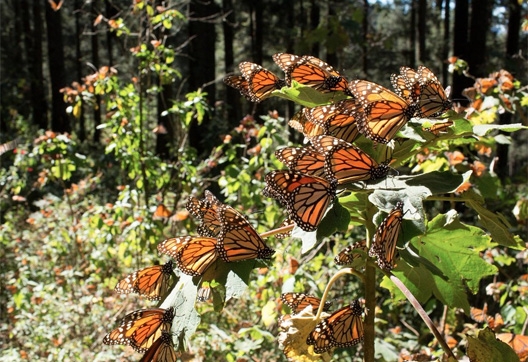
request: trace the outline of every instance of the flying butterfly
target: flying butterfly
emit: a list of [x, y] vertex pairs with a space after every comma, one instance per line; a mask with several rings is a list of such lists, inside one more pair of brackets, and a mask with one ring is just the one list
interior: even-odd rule
[[174, 348], [171, 334], [165, 331], [163, 331], [160, 336], [152, 345], [147, 351], [144, 355], [139, 362], [177, 362], [178, 356]]
[[330, 136], [316, 136], [311, 141], [313, 146], [317, 152], [324, 155], [325, 159], [325, 173], [327, 178], [334, 179], [340, 184], [361, 181], [381, 179], [387, 175], [389, 168], [386, 162], [379, 164], [366, 153], [357, 147], [340, 139]]
[[368, 252], [367, 244], [365, 239], [348, 246], [344, 249], [338, 253], [338, 255], [334, 258], [334, 262], [338, 265], [342, 266], [343, 265], [347, 265], [352, 264], [354, 260], [358, 258], [361, 254], [359, 251], [366, 253]]
[[362, 315], [363, 309], [357, 299], [349, 305], [340, 309], [317, 324], [315, 328], [309, 335], [306, 342], [309, 345], [314, 345], [314, 351], [317, 353], [323, 353], [335, 347], [348, 347], [353, 346], [361, 342], [364, 337], [364, 331]]
[[187, 275], [196, 276], [202, 275], [219, 257], [216, 246], [217, 242], [215, 238], [199, 236], [200, 237], [187, 236], [183, 237], [170, 238], [163, 241], [157, 246], [158, 251], [167, 255], [175, 259], [177, 265], [180, 270]]
[[231, 75], [224, 77], [223, 81], [227, 85], [238, 90], [248, 101], [252, 101], [252, 97], [249, 92], [249, 84], [247, 80], [241, 75]]
[[275, 74], [259, 65], [251, 62], [243, 62], [239, 64], [239, 68], [242, 74], [248, 83], [248, 93], [252, 102], [258, 103], [270, 96], [273, 91], [281, 88], [286, 85], [285, 81], [283, 79], [279, 79]]
[[122, 294], [136, 293], [150, 300], [160, 300], [162, 296], [166, 295], [170, 285], [170, 279], [173, 273], [174, 264], [171, 260], [165, 264], [152, 266], [136, 271], [128, 275], [124, 278], [116, 285], [115, 290], [117, 293]]
[[311, 87], [322, 92], [342, 91], [347, 92], [348, 81], [342, 76], [327, 63], [313, 56], [301, 56], [285, 53], [278, 53], [273, 55], [273, 59], [278, 66], [283, 70], [286, 76], [286, 84], [291, 86], [291, 81], [294, 80], [301, 84]]
[[358, 128], [360, 132], [373, 141], [385, 144], [389, 142], [404, 125], [413, 117], [416, 107], [393, 92], [375, 83], [364, 80], [355, 80], [349, 84], [349, 90], [357, 99], [361, 104], [363, 108], [363, 112], [357, 121]]
[[[297, 314], [299, 313], [309, 306], [311, 306], [314, 313], [314, 315], [320, 305], [321, 300], [314, 296], [302, 293], [283, 293], [281, 296], [281, 300], [292, 310], [292, 314]], [[323, 311], [328, 311], [331, 306], [331, 302], [325, 302], [323, 309]]]
[[378, 227], [369, 252], [369, 256], [373, 257], [377, 257], [377, 262], [381, 269], [386, 270], [391, 270], [394, 266], [394, 261], [396, 246], [401, 228], [403, 213], [403, 202], [398, 202], [395, 207], [382, 222]]
[[174, 307], [166, 309], [160, 308], [144, 309], [135, 311], [126, 315], [121, 322], [119, 326], [106, 335], [103, 339], [103, 343], [109, 345], [113, 345], [117, 344], [130, 346], [138, 352], [143, 353], [147, 351], [162, 334], [170, 330], [174, 316]]
[[277, 159], [287, 166], [289, 170], [298, 172], [304, 174], [321, 177], [325, 177], [325, 156], [318, 152], [312, 147], [287, 147], [276, 150], [275, 155]]
[[333, 201], [336, 195], [337, 182], [324, 179], [316, 176], [304, 175], [296, 172], [286, 171], [272, 171], [266, 175], [265, 179], [267, 185], [263, 192], [264, 195], [274, 198], [285, 206], [291, 219], [304, 231], [314, 231], [323, 217], [328, 207]]
[[353, 99], [345, 99], [334, 104], [314, 107], [310, 109], [306, 108], [304, 110], [305, 116], [309, 122], [317, 126], [323, 130], [321, 134], [333, 136], [344, 140], [351, 143], [357, 139], [360, 133], [357, 127], [357, 121], [363, 117], [363, 110], [360, 103]]
[[216, 245], [217, 251], [220, 256], [225, 262], [229, 262], [253, 259], [268, 259], [276, 252], [268, 247], [258, 233], [243, 215], [229, 205], [223, 205], [217, 209], [218, 219], [222, 226], [221, 231], [218, 236]]

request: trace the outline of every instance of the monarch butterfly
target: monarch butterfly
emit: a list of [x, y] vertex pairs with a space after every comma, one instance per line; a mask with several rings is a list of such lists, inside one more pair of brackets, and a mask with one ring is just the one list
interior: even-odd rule
[[252, 101], [252, 97], [249, 92], [249, 84], [248, 82], [243, 76], [239, 75], [230, 75], [223, 78], [224, 83], [233, 88], [237, 89], [248, 101]]
[[418, 115], [421, 117], [435, 117], [440, 115], [446, 111], [452, 108], [452, 103], [448, 98], [448, 94], [439, 81], [436, 76], [431, 70], [424, 66], [419, 66], [417, 70], [420, 86], [420, 95], [418, 105]]
[[314, 351], [317, 353], [323, 353], [335, 347], [347, 347], [355, 345], [363, 340], [364, 334], [362, 315], [363, 310], [358, 300], [355, 300], [349, 305], [340, 309], [316, 325], [315, 329], [309, 334], [306, 343], [309, 345], [314, 345]]
[[211, 266], [219, 257], [216, 246], [217, 239], [209, 237], [198, 237], [186, 236], [184, 237], [179, 237], [166, 239], [157, 246], [159, 252], [166, 254], [175, 259], [178, 268], [184, 273], [193, 276], [198, 276], [203, 274], [207, 268]]
[[424, 130], [432, 133], [437, 136], [441, 133], [444, 133], [449, 127], [453, 125], [453, 121], [447, 120], [449, 121], [444, 122], [440, 122], [432, 124], [429, 128], [421, 128]]
[[217, 216], [222, 226], [221, 231], [218, 236], [216, 245], [217, 251], [220, 256], [225, 262], [229, 262], [252, 259], [268, 259], [276, 252], [266, 245], [260, 236], [246, 218], [236, 210], [228, 205], [223, 205], [217, 209]]
[[274, 90], [280, 89], [285, 85], [285, 81], [279, 78], [270, 71], [257, 64], [248, 62], [243, 62], [239, 64], [239, 68], [242, 74], [248, 83], [248, 93], [252, 102], [258, 103], [271, 95]]
[[470, 308], [470, 318], [479, 323], [481, 323], [485, 322], [488, 316], [488, 314], [487, 316], [488, 308], [487, 303], [484, 303], [484, 305], [482, 309], [477, 308], [473, 307]]
[[316, 135], [325, 134], [325, 130], [321, 126], [317, 125], [309, 120], [308, 119], [305, 114], [307, 109], [303, 109], [296, 113], [288, 122], [289, 126], [302, 133], [308, 139]]
[[420, 87], [419, 74], [413, 69], [408, 67], [402, 66], [400, 69], [400, 75], [392, 74], [390, 78], [392, 84], [396, 94], [402, 98], [406, 100], [411, 104], [417, 104], [419, 100], [420, 96]]
[[[281, 296], [281, 300], [292, 310], [292, 314], [297, 314], [299, 313], [309, 306], [311, 306], [313, 311], [315, 311], [319, 308], [321, 300], [316, 297], [302, 293], [283, 293]], [[325, 302], [323, 309], [324, 311], [328, 311], [331, 306], [331, 302]]]
[[207, 284], [204, 283], [198, 288], [197, 293], [197, 300], [200, 302], [205, 302], [210, 299], [212, 291], [210, 286], [207, 282]]
[[173, 273], [174, 263], [170, 261], [163, 265], [157, 265], [145, 268], [134, 272], [128, 275], [117, 284], [115, 288], [115, 292], [122, 294], [136, 293], [150, 300], [160, 300], [167, 292], [170, 285], [170, 279]]
[[328, 206], [335, 199], [337, 182], [335, 180], [329, 181], [319, 177], [300, 174], [295, 172], [285, 171], [271, 171], [265, 178], [267, 185], [262, 193], [266, 196], [273, 197], [285, 206], [292, 220], [304, 231], [314, 231], [323, 217]]
[[311, 139], [312, 144], [317, 151], [325, 156], [325, 172], [328, 178], [336, 179], [339, 184], [369, 180], [374, 180], [382, 178], [387, 175], [389, 169], [387, 162], [379, 164], [367, 154], [360, 149], [349, 143], [337, 138], [330, 136], [318, 136]]
[[356, 80], [349, 84], [349, 89], [361, 104], [364, 111], [357, 121], [358, 128], [360, 132], [373, 141], [386, 144], [392, 139], [395, 135], [409, 120], [413, 116], [415, 108], [406, 100], [389, 90], [375, 83], [364, 80]]
[[346, 92], [348, 83], [346, 79], [339, 74], [335, 69], [325, 62], [313, 56], [301, 56], [285, 53], [278, 53], [273, 55], [273, 59], [278, 66], [283, 70], [286, 76], [286, 84], [291, 86], [291, 81], [294, 80], [301, 84], [312, 87], [322, 92], [341, 91]]
[[160, 336], [152, 345], [147, 351], [141, 359], [140, 362], [177, 362], [178, 356], [174, 349], [172, 337], [170, 333], [163, 331]]
[[186, 208], [190, 214], [201, 222], [197, 229], [199, 235], [207, 237], [216, 237], [220, 232], [222, 226], [217, 216], [216, 210], [222, 205], [212, 193], [206, 190], [204, 194], [205, 195], [204, 199], [200, 200], [194, 197], [190, 197], [186, 205]]
[[346, 265], [354, 263], [352, 262], [361, 254], [357, 251], [362, 251], [367, 253], [367, 245], [365, 239], [348, 246], [344, 249], [334, 258], [334, 262], [338, 265]]
[[395, 252], [401, 226], [403, 214], [403, 202], [398, 202], [395, 207], [382, 222], [377, 229], [375, 236], [374, 234], [373, 242], [369, 251], [369, 256], [373, 257], [376, 256], [378, 265], [385, 270], [391, 270], [394, 265], [394, 260]]
[[170, 330], [174, 316], [174, 307], [166, 309], [160, 308], [144, 309], [135, 311], [126, 315], [121, 322], [119, 326], [106, 335], [103, 340], [103, 344], [113, 345], [118, 344], [131, 346], [138, 352], [142, 353], [146, 352], [161, 335], [164, 331], [167, 332]]
[[276, 151], [275, 155], [283, 164], [287, 166], [289, 170], [298, 172], [304, 174], [321, 177], [325, 177], [325, 172], [324, 168], [325, 164], [325, 156], [318, 152], [312, 147], [304, 147], [300, 148], [292, 147], [286, 147]]
[[284, 239], [290, 236], [291, 236], [291, 232], [295, 223], [289, 218], [287, 218], [283, 220], [277, 229], [281, 229], [284, 228], [289, 227], [289, 230], [284, 232], [274, 234], [272, 235], [279, 239]]
[[305, 117], [313, 124], [322, 128], [323, 132], [322, 134], [329, 135], [342, 139], [347, 142], [352, 142], [357, 139], [360, 133], [357, 127], [357, 120], [361, 118], [363, 111], [360, 104], [355, 100], [351, 99], [346, 99], [331, 105], [319, 106], [309, 109], [304, 109]]
[[511, 333], [500, 333], [496, 334], [496, 338], [502, 341], [510, 346], [515, 352], [519, 357], [526, 357], [528, 353], [528, 335], [518, 335]]

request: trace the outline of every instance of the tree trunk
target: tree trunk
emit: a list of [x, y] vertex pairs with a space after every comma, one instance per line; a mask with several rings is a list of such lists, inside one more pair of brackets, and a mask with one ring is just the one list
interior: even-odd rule
[[[521, 5], [515, 0], [509, 0], [509, 12], [508, 31], [506, 45], [506, 52], [505, 67], [515, 75], [522, 67], [518, 59], [513, 58], [519, 51], [519, 32], [521, 20]], [[509, 146], [506, 144], [497, 144], [497, 154], [498, 162], [495, 162], [495, 166], [494, 171], [503, 182], [512, 175], [514, 169], [521, 169], [514, 165], [515, 161], [510, 159], [509, 154]], [[499, 115], [499, 125], [510, 124], [512, 120], [512, 114], [508, 112], [505, 112]], [[518, 142], [516, 139], [517, 133], [512, 136], [514, 143]]]
[[[92, 64], [98, 71], [100, 67], [99, 52], [99, 44], [98, 33], [95, 25], [93, 20], [90, 22], [91, 26], [91, 57]], [[94, 127], [93, 140], [96, 144], [100, 141], [101, 135], [101, 131], [98, 127], [101, 123], [102, 119], [101, 114], [101, 95], [97, 94], [95, 96], [95, 104], [93, 109]], [[91, 4], [91, 12], [95, 19], [99, 15], [98, 4], [98, 0], [93, 0]], [[107, 44], [108, 48], [109, 59], [112, 58], [111, 41]], [[107, 35], [111, 33], [110, 31], [107, 31]], [[109, 63], [110, 66], [113, 63]]]
[[362, 44], [362, 61], [363, 73], [365, 77], [368, 77], [368, 71], [369, 67], [368, 60], [368, 28], [369, 4], [368, 0], [363, 0], [363, 11], [362, 28], [363, 32], [362, 37], [363, 35]]
[[[196, 0], [192, 0], [190, 6], [189, 37], [192, 39], [189, 45], [189, 57], [190, 61], [189, 68], [190, 72], [189, 81], [190, 92], [201, 88], [208, 93], [207, 97], [210, 107], [214, 106], [215, 86], [215, 46], [216, 34], [214, 25], [209, 19], [220, 11], [213, 2], [206, 3]], [[211, 134], [217, 137], [218, 133], [208, 133], [207, 129], [218, 126], [210, 124], [209, 116], [206, 116], [200, 126], [194, 122], [191, 126], [189, 138], [191, 146], [196, 148], [199, 155], [211, 149], [211, 144], [217, 144], [218, 139], [208, 139], [203, 136]]]
[[[76, 42], [76, 57], [77, 79], [80, 83], [83, 76], [83, 67], [81, 47], [82, 28], [81, 23], [81, 18], [83, 1], [79, 0], [75, 0], [75, 20]], [[79, 117], [79, 140], [83, 142], [86, 138], [85, 120], [84, 107], [84, 103], [81, 106], [81, 111]]]
[[450, 29], [450, 0], [444, 0], [444, 11], [443, 34], [443, 38], [442, 61], [443, 59], [442, 66], [442, 82], [445, 86], [448, 82], [448, 63], [444, 60], [447, 60], [449, 56], [449, 51]]
[[490, 30], [490, 26], [492, 6], [490, 0], [482, 0], [478, 1], [472, 1], [471, 14], [471, 21], [469, 39], [469, 52], [467, 59], [469, 66], [469, 72], [474, 76], [479, 77], [483, 77], [487, 76], [489, 72], [486, 67], [487, 61], [487, 52], [486, 37]]
[[418, 15], [418, 37], [419, 37], [418, 41], [419, 49], [419, 59], [422, 64], [427, 64], [429, 60], [429, 54], [426, 48], [426, 40], [428, 31], [427, 24], [427, 0], [419, 0]]
[[416, 42], [417, 24], [417, 7], [415, 1], [411, 1], [411, 12], [409, 42], [410, 40], [409, 54], [408, 65], [412, 68], [416, 68], [416, 48], [417, 40]]
[[[233, 0], [222, 0], [222, 10], [224, 19], [223, 24], [224, 50], [224, 69], [226, 74], [239, 72], [235, 63], [233, 46], [234, 42], [234, 28], [236, 23], [235, 10], [233, 4]], [[234, 127], [239, 123], [242, 118], [241, 99], [239, 91], [229, 86], [225, 86], [225, 119], [227, 119], [230, 127]]]
[[[310, 17], [309, 15], [310, 21], [308, 31], [312, 31], [318, 27], [320, 22], [320, 9], [319, 2], [315, 0], [311, 0], [310, 13]], [[310, 50], [310, 54], [315, 56], [319, 56], [319, 53], [321, 49], [319, 47], [319, 43], [315, 42]]]
[[63, 100], [63, 96], [60, 90], [66, 86], [64, 68], [65, 66], [62, 33], [61, 11], [54, 11], [46, 0], [45, 10], [45, 14], [47, 30], [48, 44], [48, 57], [52, 97], [52, 118], [51, 127], [54, 132], [71, 132], [71, 128], [66, 111], [66, 104]]
[[[468, 51], [468, 25], [469, 11], [468, 0], [455, 0], [454, 31], [454, 55], [460, 58], [467, 60], [469, 56]], [[462, 95], [462, 91], [473, 84], [472, 80], [461, 74], [455, 73], [453, 74], [452, 99], [457, 99], [464, 106], [468, 104], [469, 100]]]
[[[108, 57], [108, 65], [114, 65], [113, 56], [113, 43], [115, 36], [114, 32], [108, 31], [106, 33], [106, 38], [107, 42], [106, 46]], [[105, 13], [107, 19], [113, 19], [118, 13], [118, 9], [112, 5], [112, 2], [108, 0], [104, 0], [105, 6]], [[93, 14], [97, 17], [97, 12]], [[94, 0], [95, 3], [98, 0]]]

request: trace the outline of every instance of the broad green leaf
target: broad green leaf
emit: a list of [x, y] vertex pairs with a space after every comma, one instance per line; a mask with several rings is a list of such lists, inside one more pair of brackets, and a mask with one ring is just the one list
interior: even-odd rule
[[478, 332], [477, 338], [471, 336], [467, 336], [468, 343], [467, 348], [467, 355], [471, 361], [480, 362], [494, 362], [498, 361], [505, 362], [516, 362], [520, 361], [519, 358], [513, 349], [505, 343], [497, 339], [491, 329], [486, 328]]
[[507, 132], [514, 132], [523, 129], [528, 129], [528, 127], [521, 125], [523, 124], [515, 124], [502, 125], [494, 124], [485, 124], [477, 125], [473, 127], [473, 132], [478, 136], [484, 136], [490, 132], [494, 130], [501, 130]]
[[334, 102], [348, 98], [343, 92], [333, 92], [323, 93], [307, 86], [302, 85], [292, 80], [292, 87], [284, 87], [280, 90], [275, 90], [272, 94], [281, 98], [287, 99], [309, 108]]

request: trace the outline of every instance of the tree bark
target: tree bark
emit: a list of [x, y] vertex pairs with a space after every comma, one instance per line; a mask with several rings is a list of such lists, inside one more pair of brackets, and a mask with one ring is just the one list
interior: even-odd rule
[[[235, 63], [233, 46], [234, 42], [235, 27], [236, 23], [235, 10], [233, 4], [233, 0], [222, 0], [222, 10], [224, 19], [223, 24], [224, 50], [224, 69], [226, 74], [233, 73], [239, 73]], [[239, 91], [229, 86], [225, 86], [225, 119], [228, 120], [230, 127], [235, 127], [242, 118], [241, 101], [241, 97]]]
[[[93, 20], [92, 19], [91, 23], [91, 61], [93, 65], [98, 71], [100, 67], [99, 50], [99, 39], [97, 30]], [[102, 121], [101, 110], [101, 95], [97, 94], [95, 96], [95, 105], [93, 109], [94, 127], [93, 140], [96, 144], [100, 141], [101, 135], [101, 129], [98, 128]], [[91, 12], [94, 19], [98, 16], [99, 12], [98, 5], [98, 0], [93, 0], [91, 4]], [[111, 40], [107, 43], [109, 58], [109, 61], [112, 57]], [[111, 33], [110, 31], [107, 31], [107, 35]], [[110, 61], [109, 65], [113, 64]]]
[[362, 28], [363, 32], [362, 37], [363, 35], [362, 44], [362, 61], [363, 73], [366, 78], [369, 72], [368, 71], [369, 67], [368, 62], [368, 28], [369, 4], [368, 0], [363, 0], [363, 11]]
[[471, 21], [469, 39], [469, 52], [467, 58], [470, 74], [477, 77], [483, 77], [487, 76], [489, 72], [486, 65], [487, 61], [487, 52], [486, 37], [490, 30], [490, 26], [492, 6], [490, 0], [471, 1]]
[[[214, 106], [215, 86], [215, 47], [216, 33], [214, 24], [210, 19], [215, 15], [219, 13], [217, 6], [212, 2], [205, 3], [201, 1], [193, 0], [190, 4], [189, 36], [191, 39], [189, 46], [189, 57], [190, 61], [189, 68], [190, 72], [189, 81], [189, 87], [191, 91], [201, 88], [208, 93], [207, 97], [210, 107]], [[207, 139], [203, 136], [209, 134], [206, 130], [217, 125], [210, 125], [209, 115], [206, 115], [201, 126], [197, 125], [194, 121], [191, 127], [189, 137], [190, 144], [197, 149], [199, 155], [211, 149], [211, 142], [215, 142], [219, 140], [215, 140]]]
[[[75, 20], [76, 42], [76, 57], [77, 79], [80, 83], [83, 76], [83, 68], [81, 46], [82, 29], [81, 22], [82, 7], [83, 3], [81, 0], [75, 0]], [[81, 106], [81, 111], [79, 117], [79, 140], [83, 142], [86, 138], [85, 118], [84, 107], [84, 103]], [[81, 101], [82, 103], [82, 96]]]
[[429, 55], [426, 48], [427, 26], [427, 0], [419, 0], [418, 5], [418, 35], [419, 57], [419, 62], [426, 65], [429, 59]]
[[63, 46], [61, 14], [60, 10], [55, 12], [46, 1], [45, 10], [45, 14], [47, 30], [48, 44], [48, 57], [52, 97], [52, 116], [51, 127], [54, 132], [71, 132], [71, 126], [66, 111], [66, 104], [63, 100], [63, 96], [60, 90], [66, 86], [64, 67], [65, 67]]
[[445, 60], [449, 58], [450, 22], [450, 0], [446, 0], [443, 2], [444, 6], [444, 11], [443, 34], [443, 40], [442, 59], [444, 60], [442, 63], [442, 82], [444, 85], [448, 83], [448, 64]]
[[[454, 50], [454, 55], [460, 58], [467, 60], [469, 56], [468, 51], [469, 44], [468, 35], [468, 27], [469, 9], [468, 0], [455, 0], [454, 31], [454, 42], [453, 46]], [[462, 91], [473, 84], [472, 80], [461, 74], [455, 72], [453, 76], [452, 95], [452, 99], [457, 99], [464, 106], [470, 102], [462, 95]]]

